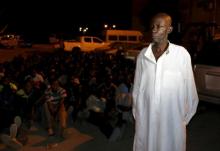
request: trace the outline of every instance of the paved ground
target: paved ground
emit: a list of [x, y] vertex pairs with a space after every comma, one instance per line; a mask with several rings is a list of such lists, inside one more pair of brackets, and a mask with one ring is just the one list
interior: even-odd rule
[[220, 105], [217, 105], [206, 103], [201, 102], [199, 106], [198, 111], [196, 115], [191, 121], [188, 127], [189, 133], [189, 151], [220, 151]]
[[[48, 150], [53, 151], [72, 151], [79, 145], [86, 142], [87, 141], [89, 141], [93, 139], [91, 136], [81, 133], [77, 130], [74, 128], [68, 128], [68, 137], [64, 140], [54, 136], [48, 137], [46, 131], [41, 128], [37, 127], [35, 127], [35, 129], [30, 131], [29, 134], [29, 139], [28, 144], [23, 147], [20, 151], [44, 151]], [[0, 151], [10, 151], [13, 150], [4, 146], [6, 145], [1, 144], [0, 145]]]
[[[20, 151], [44, 151], [48, 150], [53, 151], [82, 151], [87, 150], [102, 151], [119, 150], [119, 148], [122, 150], [128, 150], [132, 147], [133, 135], [133, 128], [131, 124], [128, 124], [125, 130], [125, 131], [124, 135], [120, 138], [120, 141], [114, 142], [109, 142], [109, 141], [97, 127], [91, 124], [86, 122], [82, 124], [77, 122], [74, 126], [69, 127], [67, 130], [68, 132], [66, 140], [65, 138], [64, 140], [54, 136], [52, 137], [48, 137], [46, 131], [39, 126], [37, 126], [29, 132], [29, 140], [28, 144], [23, 147]], [[7, 148], [4, 144], [0, 144], [0, 151], [10, 151], [13, 149]]]
[[[21, 151], [44, 151], [48, 150], [53, 151], [114, 151], [132, 151], [132, 147], [134, 130], [132, 124], [128, 124], [124, 129], [124, 133], [120, 139], [120, 140], [113, 142], [109, 142], [103, 134], [99, 130], [96, 126], [88, 123], [77, 123], [72, 126], [68, 128], [68, 137], [64, 140], [60, 140], [55, 137], [48, 138], [46, 133], [44, 129], [38, 127], [34, 130], [31, 131], [29, 136], [30, 141], [27, 145], [23, 147]], [[198, 111], [194, 117], [191, 121], [188, 127], [188, 137], [189, 135], [188, 145], [189, 151], [220, 151], [220, 105], [215, 105], [204, 103], [200, 103]], [[0, 151], [10, 151], [10, 149], [5, 148], [4, 144], [0, 144]], [[48, 144], [56, 144], [52, 146]]]

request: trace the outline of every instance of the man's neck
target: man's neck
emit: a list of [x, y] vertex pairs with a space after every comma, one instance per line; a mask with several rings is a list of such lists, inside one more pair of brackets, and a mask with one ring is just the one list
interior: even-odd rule
[[168, 40], [167, 42], [161, 43], [153, 43], [152, 48], [152, 50], [156, 60], [157, 61], [161, 55], [165, 52], [169, 45]]
[[152, 48], [153, 52], [158, 53], [164, 53], [162, 52], [166, 51], [167, 48], [169, 43], [168, 42], [167, 40], [166, 42], [158, 43], [153, 43]]

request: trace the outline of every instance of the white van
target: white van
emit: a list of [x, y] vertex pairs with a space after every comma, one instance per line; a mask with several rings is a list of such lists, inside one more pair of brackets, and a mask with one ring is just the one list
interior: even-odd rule
[[139, 43], [143, 41], [143, 35], [140, 31], [134, 30], [107, 30], [105, 34], [106, 40], [108, 42], [116, 42], [131, 43]]
[[140, 31], [136, 30], [106, 30], [105, 35], [105, 41], [111, 43], [111, 47], [120, 50], [126, 50], [124, 51], [131, 50], [141, 50], [145, 45], [146, 47], [146, 42], [144, 42], [144, 37], [142, 33]]

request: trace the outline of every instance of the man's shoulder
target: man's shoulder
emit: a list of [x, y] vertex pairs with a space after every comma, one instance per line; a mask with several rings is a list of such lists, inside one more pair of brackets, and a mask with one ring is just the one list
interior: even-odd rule
[[171, 43], [169, 43], [171, 48], [174, 49], [181, 49], [185, 50], [187, 49], [182, 46], [177, 44]]
[[171, 43], [170, 44], [170, 50], [172, 55], [175, 56], [176, 59], [183, 59], [184, 61], [192, 59], [191, 58], [190, 56], [189, 53], [186, 48], [180, 45], [175, 44]]
[[145, 56], [144, 55], [150, 46], [149, 44], [147, 47], [142, 48], [142, 49], [138, 55], [138, 58], [143, 57], [141, 56]]
[[171, 51], [175, 53], [179, 53], [188, 54], [188, 53], [187, 49], [183, 46], [177, 44], [171, 43], [170, 42], [170, 47]]

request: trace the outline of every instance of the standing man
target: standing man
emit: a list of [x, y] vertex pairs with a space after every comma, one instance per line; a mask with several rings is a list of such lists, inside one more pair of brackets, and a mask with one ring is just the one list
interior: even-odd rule
[[184, 47], [173, 44], [168, 41], [168, 36], [172, 31], [172, 25], [171, 27], [172, 19], [168, 14], [160, 13], [153, 17], [151, 26], [152, 36], [152, 43], [141, 51], [137, 59], [133, 92], [133, 113], [135, 120], [135, 132], [134, 145], [133, 147], [134, 151], [186, 151], [186, 126], [196, 111], [198, 103], [198, 98], [193, 75], [190, 56]]

